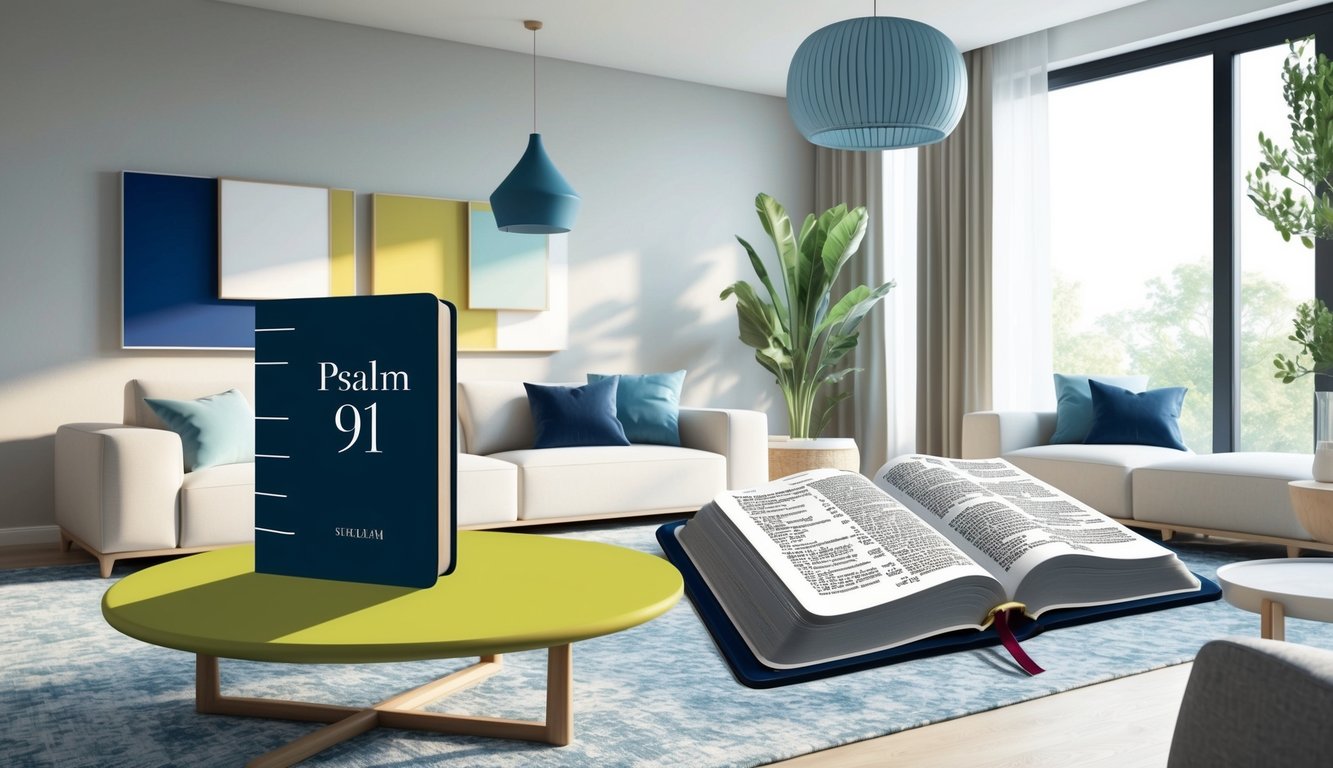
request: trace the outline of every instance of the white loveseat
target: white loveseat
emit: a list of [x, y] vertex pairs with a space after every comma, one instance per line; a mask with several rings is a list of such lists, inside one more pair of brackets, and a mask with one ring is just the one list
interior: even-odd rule
[[1127, 525], [1158, 530], [1166, 540], [1176, 532], [1209, 534], [1285, 545], [1293, 557], [1302, 549], [1333, 551], [1333, 545], [1313, 541], [1291, 510], [1288, 482], [1311, 479], [1312, 454], [1243, 452], [1203, 455], [1161, 447], [1130, 445], [1047, 444], [1055, 428], [1055, 412], [1008, 412], [986, 411], [965, 414], [963, 424], [963, 458], [1004, 458], [1020, 468]]
[[[758, 411], [692, 408], [680, 408], [681, 447], [642, 445], [532, 450], [534, 428], [522, 382], [467, 382], [458, 385], [456, 404], [459, 418], [458, 519], [460, 527], [490, 528], [696, 510], [721, 491], [767, 482], [767, 418]], [[134, 381], [126, 385], [123, 423], [80, 423], [63, 425], [57, 430], [55, 452], [55, 511], [63, 548], [75, 543], [98, 558], [103, 576], [109, 576], [116, 559], [186, 553], [253, 541], [254, 463], [228, 464], [185, 473], [180, 439], [145, 405], [143, 398], [193, 399], [236, 387], [253, 403], [253, 382], [228, 381]]]

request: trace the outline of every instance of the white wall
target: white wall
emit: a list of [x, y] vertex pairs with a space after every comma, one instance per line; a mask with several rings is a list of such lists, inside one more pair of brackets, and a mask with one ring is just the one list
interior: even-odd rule
[[[0, 0], [0, 402], [0, 528], [52, 524], [52, 433], [64, 421], [120, 421], [123, 384], [132, 377], [248, 375], [250, 354], [122, 351], [119, 347], [119, 170], [124, 169], [340, 186], [358, 190], [358, 253], [363, 274], [368, 253], [369, 192], [484, 199], [519, 158], [531, 124], [530, 59], [516, 54], [199, 0]], [[802, 217], [812, 206], [813, 150], [794, 132], [781, 99], [545, 59], [541, 60], [540, 127], [553, 158], [585, 200], [577, 228], [571, 235], [571, 349], [557, 354], [463, 355], [459, 377], [575, 381], [588, 371], [651, 371], [687, 368], [685, 403], [768, 409], [774, 432], [786, 427], [776, 388], [736, 338], [734, 309], [716, 298], [722, 288], [751, 271], [732, 235], [739, 233], [767, 253], [751, 200], [766, 190]]]

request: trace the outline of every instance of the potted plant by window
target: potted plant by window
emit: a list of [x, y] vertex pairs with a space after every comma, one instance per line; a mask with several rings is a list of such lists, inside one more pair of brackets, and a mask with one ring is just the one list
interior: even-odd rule
[[[1295, 235], [1305, 247], [1313, 249], [1316, 241], [1333, 239], [1333, 83], [1333, 65], [1322, 53], [1310, 60], [1303, 55], [1307, 41], [1289, 42], [1290, 54], [1283, 65], [1283, 96], [1289, 109], [1290, 147], [1280, 147], [1260, 132], [1261, 163], [1246, 175], [1247, 196], [1287, 242]], [[1296, 356], [1274, 355], [1275, 378], [1287, 384], [1309, 374], [1327, 374], [1333, 367], [1333, 315], [1321, 299], [1299, 304], [1289, 339], [1299, 345]], [[1316, 392], [1315, 456], [1311, 472], [1316, 482], [1333, 483], [1333, 392]], [[1333, 512], [1327, 503], [1310, 503], [1310, 498], [1324, 498], [1327, 493], [1292, 488], [1293, 506], [1303, 525], [1311, 532], [1333, 530], [1328, 518]], [[1279, 191], [1271, 181], [1272, 177], [1288, 183]]]
[[797, 233], [784, 207], [769, 195], [760, 193], [755, 200], [756, 212], [778, 255], [779, 284], [775, 284], [753, 247], [737, 235], [767, 296], [763, 296], [749, 283], [741, 279], [721, 292], [721, 299], [736, 296], [740, 341], [755, 349], [755, 360], [774, 376], [786, 402], [790, 435], [770, 438], [770, 476], [774, 478], [816, 467], [830, 466], [859, 471], [859, 455], [851, 438], [820, 439], [837, 406], [851, 394], [830, 392], [829, 387], [862, 369], [847, 366], [845, 359], [858, 343], [858, 328], [867, 313], [895, 286], [892, 280], [874, 288], [860, 284], [838, 297], [833, 296], [836, 278], [858, 249], [866, 231], [868, 217], [864, 207], [849, 209], [842, 203], [817, 216], [810, 214]]

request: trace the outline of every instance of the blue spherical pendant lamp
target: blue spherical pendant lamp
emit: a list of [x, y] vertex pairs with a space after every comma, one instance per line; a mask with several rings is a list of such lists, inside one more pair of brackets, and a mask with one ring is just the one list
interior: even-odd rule
[[913, 20], [891, 17], [871, 17], [844, 20], [815, 31], [800, 45], [790, 64], [787, 83], [787, 107], [798, 130], [813, 144], [836, 149], [857, 150], [895, 149], [931, 144], [945, 139], [959, 123], [967, 97], [967, 78], [962, 56], [949, 38], [931, 26]]
[[536, 32], [542, 27], [541, 21], [524, 21], [525, 28], [533, 31], [533, 128], [526, 151], [508, 175], [490, 196], [491, 207], [499, 229], [508, 232], [526, 234], [556, 234], [570, 232], [578, 212], [581, 199], [550, 159], [544, 148], [541, 135], [536, 132]]

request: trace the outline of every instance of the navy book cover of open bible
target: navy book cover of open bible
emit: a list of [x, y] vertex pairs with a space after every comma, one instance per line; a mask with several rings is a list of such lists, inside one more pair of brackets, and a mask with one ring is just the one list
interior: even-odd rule
[[[751, 688], [768, 688], [808, 681], [889, 664], [953, 652], [998, 645], [1001, 641], [993, 626], [983, 631], [961, 630], [938, 635], [893, 648], [792, 669], [776, 669], [763, 664], [749, 648], [677, 539], [675, 531], [687, 521], [674, 521], [658, 528], [656, 536], [667, 558], [682, 574], [685, 590], [738, 681]], [[1201, 584], [1200, 591], [1130, 601], [1100, 606], [1049, 610], [1036, 620], [1025, 619], [1011, 628], [1020, 642], [1046, 630], [1219, 599], [1222, 591], [1216, 584], [1195, 574]]]
[[454, 307], [428, 294], [409, 294], [258, 301], [255, 339], [256, 571], [263, 573], [422, 588], [452, 570], [456, 552], [455, 317]]

